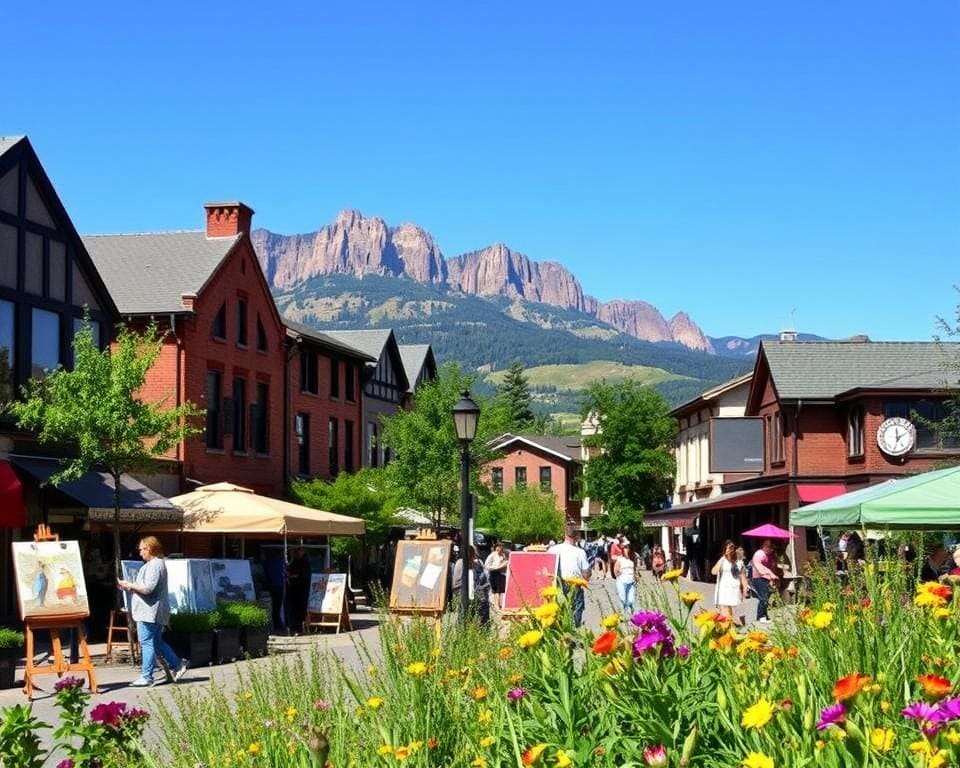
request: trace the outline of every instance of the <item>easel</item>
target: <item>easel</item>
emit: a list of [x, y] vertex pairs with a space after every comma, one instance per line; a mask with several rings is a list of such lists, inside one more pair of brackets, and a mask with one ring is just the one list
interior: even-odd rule
[[[90, 691], [94, 693], [98, 692], [92, 659], [89, 652], [83, 627], [83, 620], [88, 617], [86, 613], [48, 617], [32, 617], [24, 619], [26, 647], [24, 686], [24, 693], [32, 699], [33, 677], [45, 674], [56, 674], [59, 678], [66, 672], [79, 672], [87, 674]], [[34, 640], [34, 631], [50, 631], [53, 662], [38, 666], [34, 664], [35, 645]], [[77, 633], [81, 661], [74, 664], [65, 660], [59, 634], [62, 629], [68, 629]], [[33, 538], [37, 542], [59, 541], [59, 537], [46, 524], [39, 524]]]
[[312, 612], [308, 611], [305, 626], [306, 631], [310, 631], [313, 628], [335, 628], [335, 634], [339, 634], [341, 631], [352, 631], [352, 625], [345, 599], [342, 605], [342, 609], [339, 614]]
[[[412, 605], [398, 606], [391, 604], [389, 608], [389, 614], [399, 616], [420, 616], [431, 618], [435, 621], [435, 627], [439, 632], [439, 624], [445, 611], [444, 605], [446, 600], [446, 581], [444, 576], [443, 586], [441, 589], [440, 606], [420, 607]], [[417, 534], [412, 541], [437, 541], [436, 529], [428, 527], [417, 528]], [[398, 576], [395, 571], [394, 577]]]

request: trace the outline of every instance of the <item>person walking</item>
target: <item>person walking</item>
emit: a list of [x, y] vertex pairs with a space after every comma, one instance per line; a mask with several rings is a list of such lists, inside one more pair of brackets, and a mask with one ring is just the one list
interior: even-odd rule
[[776, 587], [779, 580], [778, 576], [774, 569], [775, 564], [772, 556], [774, 551], [771, 539], [765, 539], [758, 550], [754, 554], [751, 561], [752, 569], [752, 587], [758, 598], [757, 615], [757, 622], [764, 623], [769, 623], [768, 606], [771, 589]]
[[576, 545], [578, 531], [575, 526], [566, 526], [564, 541], [549, 548], [548, 552], [558, 555], [559, 565], [559, 574], [562, 581], [562, 588], [565, 594], [569, 595], [572, 588], [571, 608], [575, 627], [579, 627], [582, 623], [582, 618], [585, 606], [584, 587], [571, 587], [566, 580], [575, 578], [589, 581], [592, 571], [584, 550]]
[[167, 574], [162, 547], [158, 539], [150, 535], [139, 541], [139, 553], [145, 564], [138, 571], [134, 581], [118, 579], [118, 588], [131, 594], [130, 607], [131, 617], [137, 624], [137, 633], [141, 648], [141, 675], [130, 684], [134, 687], [154, 686], [154, 671], [157, 653], [167, 666], [166, 674], [168, 681], [178, 682], [188, 670], [188, 660], [179, 658], [161, 636], [169, 621], [170, 611]]
[[654, 545], [651, 557], [651, 570], [657, 579], [661, 579], [665, 570], [666, 558], [664, 551], [660, 545]]
[[[484, 567], [480, 562], [477, 551], [472, 544], [469, 548], [468, 593], [470, 604], [470, 611], [474, 612], [480, 625], [487, 626], [490, 621], [490, 584], [488, 574]], [[463, 577], [463, 559], [459, 557], [453, 567], [452, 580], [452, 594], [459, 596]]]
[[498, 542], [483, 564], [488, 576], [493, 603], [498, 610], [503, 608], [503, 596], [505, 591], [506, 573], [508, 562], [502, 543]]
[[619, 540], [619, 537], [609, 537], [609, 574], [611, 578], [615, 578], [614, 569], [614, 565], [622, 553], [622, 547]]
[[715, 591], [715, 602], [718, 612], [734, 621], [734, 610], [746, 596], [748, 587], [745, 570], [737, 561], [737, 548], [732, 541], [728, 540], [724, 543], [722, 555], [711, 569], [711, 573], [717, 577]]
[[635, 588], [635, 560], [632, 548], [628, 545], [624, 545], [621, 552], [614, 565], [614, 573], [616, 580], [616, 587], [623, 611], [626, 616], [634, 612]]
[[304, 632], [312, 573], [310, 563], [306, 555], [306, 550], [302, 547], [298, 547], [294, 552], [294, 556], [287, 570], [287, 596], [286, 614], [288, 621], [288, 631], [294, 635]]

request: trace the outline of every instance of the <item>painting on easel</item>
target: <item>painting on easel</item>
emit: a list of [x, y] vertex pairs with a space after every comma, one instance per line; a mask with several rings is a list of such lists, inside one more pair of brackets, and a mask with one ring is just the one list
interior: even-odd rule
[[390, 600], [390, 610], [422, 611], [434, 613], [444, 610], [446, 598], [447, 580], [451, 551], [451, 542], [443, 540], [405, 540], [398, 542]]
[[16, 542], [12, 543], [17, 590], [21, 617], [25, 620], [29, 618], [52, 618], [62, 616], [89, 616], [89, 608], [79, 544], [75, 541], [35, 541], [31, 542]]

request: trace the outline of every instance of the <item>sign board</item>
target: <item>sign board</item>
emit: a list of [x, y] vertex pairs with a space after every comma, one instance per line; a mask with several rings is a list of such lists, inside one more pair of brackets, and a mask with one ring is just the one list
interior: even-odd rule
[[21, 617], [25, 620], [29, 618], [47, 619], [64, 616], [75, 617], [89, 615], [89, 607], [79, 546], [77, 541], [31, 541], [12, 543], [16, 584]]
[[709, 469], [710, 473], [761, 473], [764, 468], [764, 446], [763, 419], [758, 417], [710, 418]]
[[451, 542], [447, 540], [404, 540], [398, 542], [389, 605], [392, 610], [439, 612], [443, 610], [445, 605], [451, 550]]
[[308, 602], [308, 611], [312, 613], [333, 614], [340, 614], [343, 610], [344, 600], [346, 589], [347, 577], [346, 573], [333, 573], [329, 574], [312, 574]]
[[504, 612], [516, 612], [540, 605], [543, 600], [540, 594], [541, 590], [556, 583], [559, 556], [555, 553], [545, 552], [511, 552], [508, 561], [503, 608]]

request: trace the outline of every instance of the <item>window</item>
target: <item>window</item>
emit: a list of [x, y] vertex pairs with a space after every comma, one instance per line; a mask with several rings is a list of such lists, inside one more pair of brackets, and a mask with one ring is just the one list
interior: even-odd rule
[[247, 322], [247, 299], [238, 299], [237, 306], [237, 344], [241, 346], [247, 346], [248, 339]]
[[301, 382], [300, 387], [302, 392], [314, 394], [318, 394], [317, 369], [317, 355], [315, 351], [311, 350], [303, 350], [300, 356], [300, 372]]
[[492, 487], [495, 492], [503, 492], [503, 471], [502, 467], [493, 467], [491, 470], [491, 483]]
[[349, 402], [355, 402], [356, 396], [355, 364], [351, 362], [346, 362], [345, 373], [345, 399]]
[[779, 411], [772, 416], [768, 418], [770, 424], [771, 446], [771, 464], [782, 463], [785, 459], [785, 454], [783, 422], [783, 416]]
[[215, 339], [226, 340], [226, 303], [224, 302], [216, 313], [211, 326], [211, 334]]
[[259, 381], [256, 385], [256, 401], [253, 407], [254, 415], [251, 426], [253, 447], [256, 452], [262, 454], [268, 453], [269, 449], [267, 421], [269, 384]]
[[344, 424], [345, 428], [344, 433], [344, 467], [347, 472], [354, 472], [354, 422], [350, 420], [345, 420]]
[[515, 486], [518, 488], [525, 488], [527, 481], [527, 476], [526, 467], [515, 467]]
[[378, 426], [376, 422], [368, 422], [367, 427], [367, 465], [370, 467], [377, 467], [379, 456], [377, 444], [378, 442]]
[[853, 407], [848, 414], [848, 457], [854, 457], [863, 456], [864, 452], [864, 429], [863, 424], [864, 412], [862, 407]]
[[340, 392], [339, 367], [339, 362], [336, 358], [331, 358], [330, 363], [330, 398], [339, 398]]
[[295, 422], [294, 426], [298, 449], [298, 473], [303, 476], [309, 476], [310, 472], [309, 461], [309, 414], [303, 413], [298, 413], [295, 417]]
[[14, 343], [15, 336], [14, 327], [14, 303], [7, 301], [0, 301], [0, 403], [7, 402], [12, 399], [15, 387], [14, 362], [14, 354], [15, 350]]
[[266, 332], [258, 313], [256, 323], [256, 347], [257, 351], [264, 352], [268, 352], [268, 345]]
[[55, 369], [60, 364], [60, 315], [46, 310], [32, 308], [32, 332], [31, 377], [41, 377], [48, 371]]
[[207, 449], [222, 449], [221, 411], [221, 391], [222, 373], [208, 369], [206, 379], [206, 445]]
[[236, 452], [242, 452], [246, 451], [246, 383], [244, 379], [236, 377], [233, 381], [233, 420], [234, 424], [233, 439], [233, 450]]
[[548, 466], [541, 466], [539, 469], [539, 482], [541, 491], [548, 492], [552, 490], [552, 468]]
[[329, 461], [329, 473], [331, 477], [337, 475], [339, 471], [339, 450], [338, 419], [331, 417], [329, 420], [328, 441]]
[[[916, 429], [916, 451], [956, 450], [960, 448], [960, 433], [956, 428], [957, 420], [960, 415], [943, 402], [931, 400], [901, 400], [884, 403], [884, 418], [900, 417], [908, 419], [913, 423]], [[946, 428], [940, 428], [941, 424], [946, 421]]]

